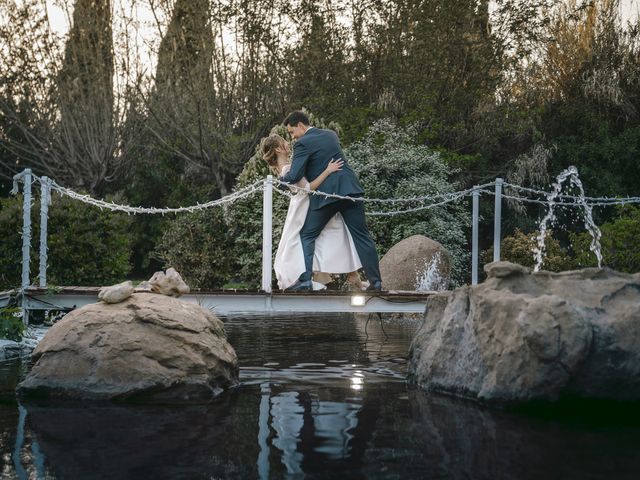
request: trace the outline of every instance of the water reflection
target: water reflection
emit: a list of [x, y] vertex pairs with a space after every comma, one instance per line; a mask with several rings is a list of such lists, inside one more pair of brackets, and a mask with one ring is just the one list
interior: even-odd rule
[[367, 336], [358, 320], [339, 318], [308, 319], [237, 319], [227, 323], [230, 339], [240, 354], [242, 386], [208, 405], [184, 407], [50, 404], [0, 405], [0, 437], [3, 463], [2, 478], [117, 479], [303, 478], [450, 478], [455, 479], [636, 478], [640, 467], [640, 428], [619, 426], [584, 427], [481, 408], [473, 404], [423, 394], [404, 385], [405, 357], [415, 325], [399, 323], [385, 325], [388, 341], [371, 321]]

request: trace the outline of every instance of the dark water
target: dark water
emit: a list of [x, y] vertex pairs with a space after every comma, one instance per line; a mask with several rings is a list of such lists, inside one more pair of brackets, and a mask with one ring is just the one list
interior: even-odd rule
[[220, 397], [212, 405], [188, 407], [84, 406], [41, 404], [16, 405], [13, 389], [24, 368], [17, 362], [0, 363], [0, 449], [2, 478], [107, 479], [327, 478], [524, 479], [640, 479], [640, 425], [620, 419], [610, 422], [592, 421], [589, 414], [537, 415], [496, 411], [442, 397], [429, 396], [407, 387], [404, 381], [408, 346], [417, 325], [407, 320], [384, 323], [387, 339], [376, 320], [369, 323], [365, 335], [365, 321], [345, 316], [322, 317], [230, 319], [225, 326], [240, 359], [242, 386]]

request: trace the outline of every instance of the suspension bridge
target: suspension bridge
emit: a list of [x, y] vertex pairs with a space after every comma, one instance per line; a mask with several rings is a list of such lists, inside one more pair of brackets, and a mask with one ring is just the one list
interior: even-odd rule
[[[262, 274], [261, 289], [251, 290], [226, 289], [194, 292], [181, 298], [197, 303], [222, 315], [235, 314], [251, 314], [323, 312], [402, 313], [424, 313], [426, 300], [435, 292], [425, 291], [339, 292], [334, 291], [302, 292], [272, 291], [273, 192], [290, 197], [290, 191], [304, 190], [311, 195], [319, 195], [364, 202], [368, 205], [391, 205], [390, 209], [366, 211], [368, 216], [389, 216], [405, 214], [436, 208], [471, 197], [471, 282], [476, 285], [478, 278], [479, 244], [479, 204], [481, 195], [494, 196], [493, 262], [500, 260], [501, 216], [503, 200], [537, 204], [551, 209], [558, 205], [586, 209], [590, 214], [593, 207], [640, 203], [640, 197], [591, 197], [559, 194], [558, 185], [554, 184], [554, 192], [548, 192], [509, 183], [500, 178], [488, 183], [459, 191], [401, 198], [356, 198], [324, 193], [284, 184], [270, 175], [219, 199], [190, 206], [173, 208], [137, 207], [109, 202], [76, 192], [60, 185], [48, 177], [34, 175], [29, 168], [14, 176], [12, 194], [18, 194], [20, 182], [23, 187], [22, 269], [20, 288], [0, 293], [0, 308], [14, 302], [23, 309], [25, 322], [31, 310], [68, 310], [97, 301], [98, 286], [62, 286], [51, 288], [47, 285], [47, 233], [48, 211], [53, 191], [93, 207], [128, 214], [147, 214], [158, 215], [188, 213], [228, 205], [239, 200], [261, 193], [263, 198]], [[31, 208], [34, 197], [32, 185], [40, 185], [40, 225], [38, 285], [31, 285], [30, 259], [32, 243], [31, 224]], [[286, 185], [289, 189], [273, 188], [281, 185]]]

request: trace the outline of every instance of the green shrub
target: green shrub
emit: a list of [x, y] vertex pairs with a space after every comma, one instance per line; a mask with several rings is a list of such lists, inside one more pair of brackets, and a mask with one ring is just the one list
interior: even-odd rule
[[[601, 250], [603, 258], [603, 265], [622, 272], [634, 273], [640, 271], [640, 207], [623, 206], [618, 209], [618, 218], [600, 226], [601, 234]], [[588, 232], [571, 235], [571, 240], [578, 267], [586, 267], [597, 266], [597, 259], [594, 253], [589, 250], [592, 238]]]
[[19, 307], [11, 307], [0, 309], [0, 338], [18, 342], [22, 340], [22, 336], [25, 328], [21, 316], [17, 315], [21, 310]]
[[[22, 208], [23, 198], [21, 194], [15, 197], [0, 199], [0, 236], [0, 289], [7, 289], [20, 286], [21, 282], [22, 246], [21, 231], [22, 233]], [[32, 219], [35, 218], [32, 211]]]
[[227, 228], [224, 222], [222, 208], [215, 208], [191, 214], [183, 214], [168, 223], [160, 242], [156, 250], [157, 255], [164, 263], [165, 267], [173, 267], [180, 272], [187, 284], [192, 288], [215, 287], [222, 287], [233, 275], [237, 268], [237, 260], [233, 253], [233, 245], [227, 232]]
[[[129, 230], [132, 218], [127, 215], [99, 209], [69, 198], [53, 195], [49, 209], [48, 232], [48, 264], [47, 279], [49, 284], [66, 285], [105, 285], [122, 281], [130, 271], [131, 237]], [[0, 230], [4, 233], [0, 238], [0, 288], [6, 288], [20, 286], [21, 266], [22, 196], [17, 197], [0, 199]], [[32, 285], [36, 283], [38, 274], [39, 234], [40, 213], [39, 198], [32, 206], [32, 235], [30, 268]]]
[[[416, 133], [412, 127], [400, 127], [390, 120], [382, 120], [373, 124], [364, 138], [348, 147], [345, 153], [352, 167], [358, 176], [368, 198], [397, 198], [430, 195], [456, 191], [459, 187], [449, 180], [450, 176], [458, 172], [444, 161], [440, 152], [415, 142]], [[439, 242], [451, 253], [453, 262], [453, 284], [463, 284], [467, 279], [470, 255], [467, 246], [466, 232], [470, 224], [468, 202], [462, 201], [420, 211], [391, 216], [367, 216], [367, 222], [378, 249], [379, 255], [384, 255], [396, 242], [415, 234], [422, 234]], [[367, 211], [379, 211], [402, 210], [418, 205], [400, 204], [367, 204]]]
[[[517, 229], [513, 235], [504, 237], [501, 242], [501, 260], [507, 261], [529, 267], [534, 268], [535, 262], [533, 250], [537, 245], [537, 231], [527, 234]], [[546, 251], [543, 260], [542, 269], [555, 272], [569, 270], [576, 268], [576, 264], [569, 254], [566, 249], [562, 248], [558, 240], [554, 239], [552, 231], [548, 230], [545, 240]], [[493, 247], [483, 252], [482, 259], [484, 263], [488, 263], [492, 261], [493, 257]]]

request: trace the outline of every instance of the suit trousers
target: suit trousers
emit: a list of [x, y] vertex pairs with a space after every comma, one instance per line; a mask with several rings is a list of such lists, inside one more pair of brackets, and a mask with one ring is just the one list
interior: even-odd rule
[[305, 222], [300, 232], [301, 241], [303, 249], [306, 270], [299, 278], [300, 282], [311, 280], [315, 245], [315, 241], [330, 219], [339, 211], [342, 215], [345, 223], [353, 239], [355, 247], [368, 280], [373, 285], [381, 281], [378, 257], [375, 246], [366, 224], [365, 218], [364, 205], [362, 201], [338, 200], [317, 209], [309, 209]]

